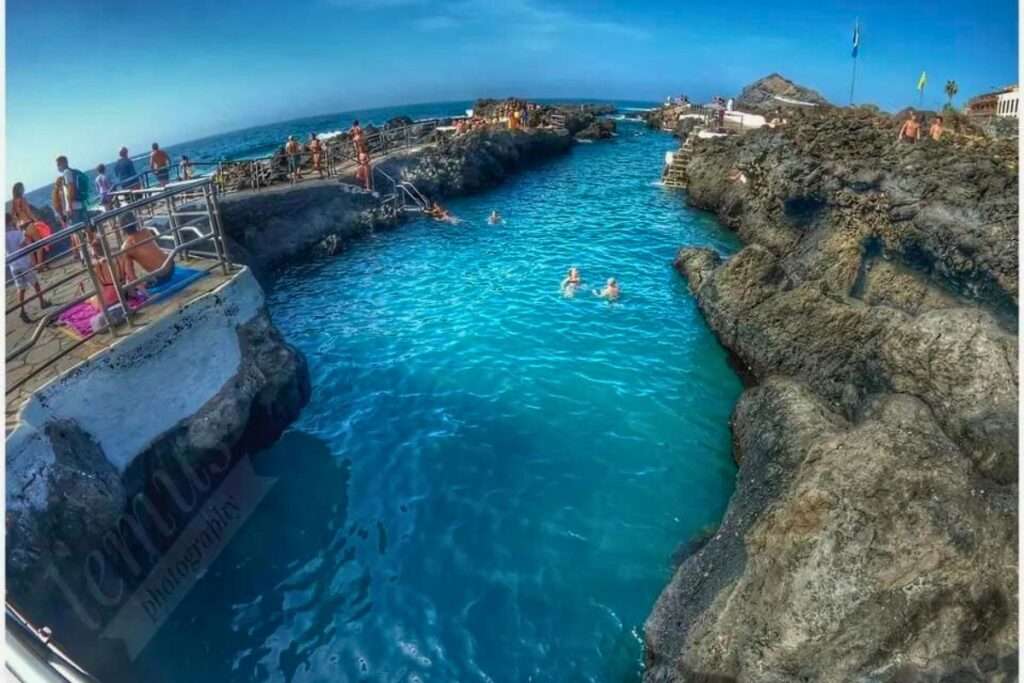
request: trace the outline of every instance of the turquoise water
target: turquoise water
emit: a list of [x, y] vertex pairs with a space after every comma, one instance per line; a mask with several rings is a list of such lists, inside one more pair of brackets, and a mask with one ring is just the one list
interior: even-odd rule
[[[489, 193], [451, 202], [449, 208], [464, 221], [454, 226], [419, 220], [357, 242], [340, 255], [284, 270], [270, 296], [270, 313], [287, 338], [307, 355], [315, 388], [309, 407], [276, 445], [252, 458], [258, 472], [279, 478], [270, 494], [144, 652], [140, 667], [174, 681], [633, 681], [640, 675], [642, 623], [672, 573], [672, 558], [682, 544], [719, 520], [734, 484], [727, 419], [742, 387], [670, 262], [681, 244], [710, 245], [728, 253], [737, 245], [711, 218], [686, 209], [681, 197], [654, 184], [672, 138], [622, 123], [614, 142], [577, 145], [572, 154], [514, 178]], [[579, 266], [589, 286], [615, 275], [622, 285], [622, 301], [611, 305], [583, 291], [570, 300], [560, 295], [559, 282], [569, 265]], [[490, 227], [485, 219], [493, 207], [505, 214], [506, 224]]]

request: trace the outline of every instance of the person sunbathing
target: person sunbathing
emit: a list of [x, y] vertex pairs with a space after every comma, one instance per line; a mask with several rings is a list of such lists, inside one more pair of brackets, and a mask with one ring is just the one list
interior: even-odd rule
[[124, 226], [123, 231], [126, 237], [122, 247], [121, 259], [128, 283], [137, 279], [136, 266], [140, 267], [149, 275], [144, 284], [146, 288], [163, 284], [169, 281], [174, 274], [175, 264], [172, 258], [168, 260], [168, 254], [159, 247], [156, 242], [156, 237], [147, 231], [140, 231], [137, 223], [133, 222], [129, 225]]
[[[104, 306], [109, 307], [119, 302], [118, 287], [125, 282], [124, 273], [117, 260], [111, 263], [107, 261], [97, 240], [93, 240], [91, 244], [92, 258], [92, 268], [100, 288], [99, 293], [88, 300], [97, 311], [102, 311]], [[123, 295], [127, 298], [132, 294], [126, 290]]]
[[605, 287], [599, 291], [594, 290], [594, 294], [602, 298], [604, 298], [610, 301], [614, 301], [618, 299], [620, 295], [620, 288], [615, 278], [609, 278]]

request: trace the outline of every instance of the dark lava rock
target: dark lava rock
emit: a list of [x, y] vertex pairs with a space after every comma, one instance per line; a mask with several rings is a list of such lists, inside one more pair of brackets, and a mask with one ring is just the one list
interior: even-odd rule
[[687, 165], [689, 200], [735, 229], [747, 246], [726, 261], [708, 249], [682, 248], [676, 261], [711, 328], [760, 384], [743, 393], [732, 420], [739, 481], [721, 529], [704, 547], [681, 565], [646, 623], [647, 681], [837, 681], [1015, 680], [1017, 596], [1017, 172], [1014, 146], [964, 126], [938, 143], [896, 144], [899, 120], [864, 109], [817, 108], [787, 111], [788, 125], [696, 143]]
[[816, 91], [796, 84], [777, 73], [773, 73], [745, 87], [741, 92], [735, 102], [735, 109], [751, 111], [761, 109], [774, 109], [780, 107], [791, 106], [775, 98], [779, 96], [798, 101], [823, 105], [829, 102]]
[[600, 140], [613, 138], [616, 131], [616, 124], [612, 119], [598, 119], [582, 130], [574, 135], [576, 139]]
[[422, 192], [433, 199], [468, 194], [497, 184], [509, 175], [536, 163], [569, 152], [573, 140], [567, 132], [544, 129], [511, 131], [503, 128], [486, 128], [447, 140], [438, 146], [425, 149], [413, 155], [393, 157], [382, 162], [378, 167], [393, 177], [410, 181]]

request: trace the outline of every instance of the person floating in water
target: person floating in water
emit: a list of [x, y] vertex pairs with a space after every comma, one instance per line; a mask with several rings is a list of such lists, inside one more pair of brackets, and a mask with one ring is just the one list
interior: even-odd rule
[[435, 201], [426, 211], [427, 214], [436, 220], [447, 222], [454, 224], [458, 222], [458, 219], [451, 215], [447, 210], [442, 207]]
[[618, 299], [620, 295], [620, 288], [615, 278], [609, 278], [607, 281], [606, 286], [599, 291], [594, 290], [594, 294], [609, 301], [614, 301]]
[[487, 222], [492, 225], [503, 223], [503, 218], [500, 213], [496, 210], [492, 210]]
[[577, 267], [571, 267], [568, 272], [567, 276], [562, 281], [560, 287], [564, 296], [569, 297], [574, 296], [576, 292], [582, 284], [581, 276]]

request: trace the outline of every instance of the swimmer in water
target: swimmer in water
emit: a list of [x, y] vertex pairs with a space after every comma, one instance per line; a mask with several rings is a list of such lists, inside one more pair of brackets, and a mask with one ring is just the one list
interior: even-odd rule
[[503, 218], [496, 210], [492, 210], [492, 211], [488, 219], [488, 223], [492, 225], [497, 225], [495, 224], [503, 223]]
[[574, 267], [571, 267], [568, 272], [567, 276], [562, 280], [560, 287], [564, 296], [569, 297], [574, 296], [576, 292], [582, 284], [582, 282], [578, 268]]
[[430, 208], [426, 210], [427, 214], [436, 220], [453, 224], [460, 222], [459, 219], [451, 215], [447, 210], [440, 206], [437, 202], [433, 202]]
[[605, 287], [601, 291], [594, 290], [594, 294], [609, 301], [614, 301], [618, 299], [620, 294], [620, 288], [615, 278], [609, 278]]

